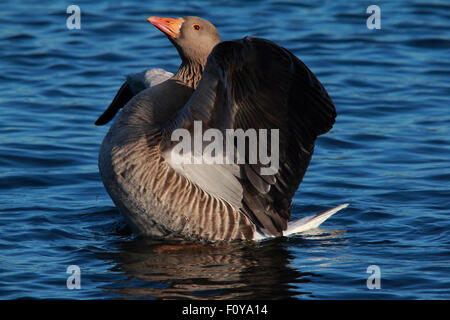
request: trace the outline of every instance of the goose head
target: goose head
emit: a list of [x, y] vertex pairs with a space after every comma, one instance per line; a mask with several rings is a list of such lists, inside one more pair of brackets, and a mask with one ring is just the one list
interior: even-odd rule
[[181, 18], [172, 18], [151, 16], [146, 20], [165, 34], [178, 51], [181, 58], [184, 63], [195, 64], [199, 64], [204, 67], [206, 63], [207, 58], [216, 44], [217, 44], [221, 41], [219, 33], [215, 26], [207, 20], [198, 17], [188, 16]]

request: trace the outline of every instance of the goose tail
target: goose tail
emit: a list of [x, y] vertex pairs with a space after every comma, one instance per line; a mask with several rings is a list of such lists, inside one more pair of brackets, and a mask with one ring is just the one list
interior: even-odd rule
[[337, 212], [345, 208], [350, 204], [346, 203], [318, 214], [310, 216], [308, 216], [298, 220], [290, 222], [288, 224], [287, 230], [283, 231], [283, 236], [287, 236], [307, 231], [316, 228], [326, 220]]

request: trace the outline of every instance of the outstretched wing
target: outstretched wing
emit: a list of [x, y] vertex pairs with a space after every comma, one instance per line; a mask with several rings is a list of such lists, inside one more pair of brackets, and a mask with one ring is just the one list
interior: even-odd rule
[[[324, 88], [307, 66], [290, 52], [268, 40], [247, 37], [240, 40], [223, 42], [217, 45], [209, 56], [201, 81], [188, 103], [179, 111], [177, 117], [166, 128], [166, 137], [170, 137], [170, 132], [179, 127], [190, 128], [194, 120], [201, 120], [204, 128], [231, 129], [279, 129], [279, 170], [270, 174], [262, 175], [260, 169], [265, 165], [259, 162], [251, 164], [247, 162], [239, 165], [240, 174], [231, 173], [223, 180], [224, 165], [216, 165], [221, 174], [216, 176], [208, 170], [209, 182], [201, 166], [215, 166], [204, 164], [186, 169], [186, 176], [206, 189], [214, 189], [217, 195], [227, 200], [230, 187], [239, 183], [240, 208], [264, 233], [276, 236], [286, 229], [290, 213], [291, 201], [303, 178], [313, 154], [315, 141], [318, 136], [330, 130], [334, 123], [336, 115], [334, 105]], [[236, 193], [230, 202], [236, 203]], [[219, 190], [222, 183], [228, 183], [222, 187], [225, 191]], [[182, 175], [184, 168], [177, 167]], [[237, 171], [234, 165], [231, 170]], [[233, 184], [229, 182], [234, 178]]]
[[113, 100], [106, 110], [102, 114], [96, 121], [95, 125], [99, 126], [104, 125], [111, 121], [119, 110], [126, 105], [126, 104], [134, 95], [131, 89], [129, 84], [126, 82], [122, 84], [122, 85], [116, 94]]
[[99, 126], [104, 125], [113, 119], [117, 112], [127, 104], [129, 100], [143, 90], [157, 85], [173, 76], [173, 74], [162, 69], [156, 68], [158, 69], [149, 69], [145, 71], [127, 75], [126, 80], [122, 85], [116, 94], [112, 102], [99, 118], [96, 120], [95, 125]]

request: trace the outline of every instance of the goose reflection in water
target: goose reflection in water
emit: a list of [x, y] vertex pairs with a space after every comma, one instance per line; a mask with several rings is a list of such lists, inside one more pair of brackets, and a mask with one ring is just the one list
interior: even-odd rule
[[288, 247], [317, 246], [319, 242], [324, 241], [328, 243], [343, 240], [338, 233], [330, 233], [326, 230], [317, 229], [311, 236], [297, 237], [289, 239], [280, 238], [258, 244], [252, 243], [243, 243], [206, 245], [190, 242], [170, 242], [139, 238], [129, 242], [122, 243], [117, 253], [113, 254], [114, 271], [122, 273], [127, 279], [115, 283], [103, 289], [110, 293], [116, 294], [123, 298], [194, 299], [287, 299], [306, 294], [311, 295], [307, 290], [302, 290], [302, 283], [314, 281], [320, 274], [313, 272], [298, 272], [299, 266], [291, 266], [295, 257], [289, 252]]

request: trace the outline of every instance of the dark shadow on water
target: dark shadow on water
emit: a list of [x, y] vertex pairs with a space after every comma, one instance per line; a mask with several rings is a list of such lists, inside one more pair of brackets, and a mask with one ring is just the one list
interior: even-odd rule
[[164, 242], [146, 239], [135, 239], [135, 240], [121, 244], [118, 252], [113, 254], [112, 259], [115, 266], [112, 271], [121, 273], [125, 278], [102, 288], [105, 292], [124, 298], [141, 299], [288, 299], [301, 294], [298, 290], [293, 290], [296, 283], [309, 282], [311, 276], [320, 276], [315, 274], [299, 272], [289, 266], [294, 257], [289, 253], [286, 242], [282, 239], [278, 239], [258, 244], [231, 244], [201, 245], [192, 243]]

